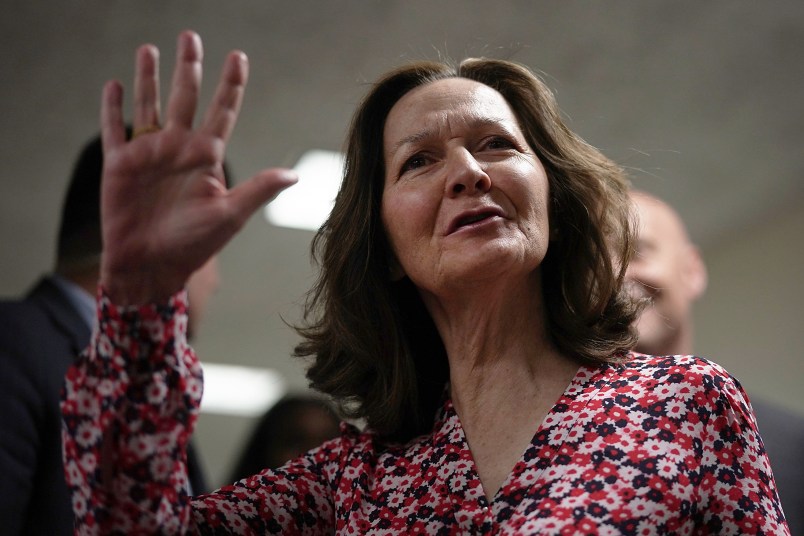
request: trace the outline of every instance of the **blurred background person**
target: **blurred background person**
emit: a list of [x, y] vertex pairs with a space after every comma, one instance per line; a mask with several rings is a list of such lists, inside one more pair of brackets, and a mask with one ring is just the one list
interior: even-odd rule
[[258, 473], [267, 468], [279, 468], [288, 461], [296, 458], [339, 434], [339, 420], [332, 406], [321, 396], [311, 395], [289, 395], [282, 398], [259, 419], [236, 462], [234, 469], [230, 474], [228, 481], [233, 482]]
[[[639, 217], [637, 252], [630, 264], [626, 276], [633, 291], [651, 300], [636, 322], [639, 336], [636, 351], [654, 355], [694, 354], [692, 306], [706, 291], [708, 278], [705, 264], [698, 249], [691, 241], [685, 226], [677, 212], [665, 202], [645, 192], [635, 191], [631, 195]], [[804, 534], [804, 467], [799, 458], [804, 449], [804, 417], [770, 403], [752, 397], [751, 402], [765, 447], [772, 465], [782, 504], [792, 534]]]
[[[96, 137], [85, 145], [75, 164], [63, 205], [57, 240], [56, 265], [54, 272], [41, 278], [22, 300], [0, 301], [0, 498], [0, 534], [55, 535], [73, 533], [73, 511], [63, 472], [59, 396], [67, 368], [88, 343], [95, 318], [95, 295], [97, 288], [101, 247], [100, 212], [100, 183], [103, 157], [100, 139]], [[194, 333], [210, 296], [219, 285], [217, 262], [214, 257], [194, 274], [188, 283], [191, 306], [188, 334]], [[188, 467], [191, 486], [197, 494], [207, 491], [205, 476], [196, 452], [191, 443], [188, 453]]]

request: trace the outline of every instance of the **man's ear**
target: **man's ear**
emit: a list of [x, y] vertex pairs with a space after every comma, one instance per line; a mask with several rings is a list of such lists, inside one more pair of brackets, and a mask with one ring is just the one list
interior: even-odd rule
[[708, 280], [708, 275], [706, 267], [698, 248], [693, 245], [689, 245], [686, 257], [685, 270], [685, 280], [691, 299], [696, 300], [701, 297], [707, 288]]

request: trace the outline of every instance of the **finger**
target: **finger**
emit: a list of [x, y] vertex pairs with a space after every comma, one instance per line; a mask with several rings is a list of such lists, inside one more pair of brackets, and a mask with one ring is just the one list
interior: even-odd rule
[[229, 138], [236, 122], [242, 102], [248, 75], [248, 60], [244, 53], [234, 50], [226, 59], [216, 91], [205, 118], [202, 130], [211, 135], [225, 140]]
[[181, 33], [178, 39], [176, 63], [173, 74], [166, 119], [166, 124], [173, 124], [186, 128], [191, 128], [199, 96], [202, 73], [202, 60], [203, 54], [201, 41], [198, 35], [190, 31], [186, 31]]
[[159, 125], [160, 111], [158, 66], [159, 62], [159, 51], [154, 45], [143, 45], [137, 50], [134, 86], [134, 104], [133, 125], [134, 131]]
[[108, 81], [103, 88], [101, 103], [101, 136], [104, 152], [125, 142], [125, 131], [122, 108], [123, 98], [123, 92], [122, 85], [117, 81]]
[[234, 210], [243, 222], [258, 209], [276, 197], [280, 192], [298, 182], [298, 176], [294, 171], [287, 169], [272, 169], [263, 171], [249, 180], [228, 191]]

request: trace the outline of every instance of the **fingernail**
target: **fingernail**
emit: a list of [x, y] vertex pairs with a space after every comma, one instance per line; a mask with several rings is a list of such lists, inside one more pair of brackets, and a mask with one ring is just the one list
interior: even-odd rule
[[298, 173], [291, 169], [286, 169], [281, 171], [280, 176], [282, 180], [290, 183], [295, 184], [299, 179]]

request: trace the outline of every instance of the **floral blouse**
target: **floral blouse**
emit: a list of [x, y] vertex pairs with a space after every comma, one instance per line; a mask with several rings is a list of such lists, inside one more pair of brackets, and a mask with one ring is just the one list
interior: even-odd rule
[[196, 418], [202, 390], [201, 366], [186, 341], [186, 296], [178, 293], [166, 305], [116, 308], [102, 292], [99, 299], [99, 325], [89, 350], [68, 373], [63, 400], [65, 474], [72, 494], [77, 534], [537, 534], [619, 534], [788, 534], [773, 478], [748, 400], [739, 383], [718, 365], [693, 356], [657, 357], [635, 354], [623, 365], [583, 366], [536, 431], [531, 442], [491, 502], [486, 499], [457, 414], [448, 399], [436, 416], [432, 433], [412, 440], [404, 446], [376, 448], [373, 435], [344, 424], [341, 435], [277, 470], [268, 470], [205, 496], [188, 497], [184, 449]]

